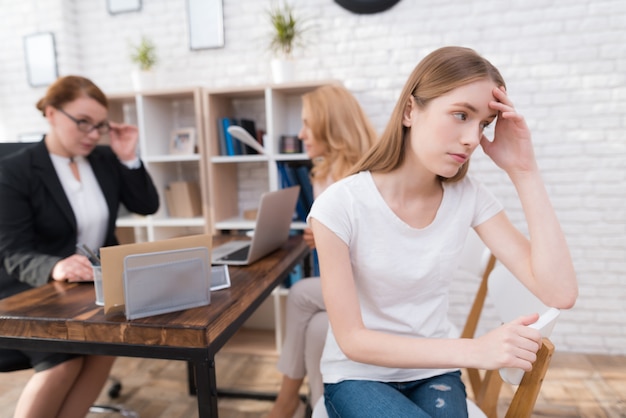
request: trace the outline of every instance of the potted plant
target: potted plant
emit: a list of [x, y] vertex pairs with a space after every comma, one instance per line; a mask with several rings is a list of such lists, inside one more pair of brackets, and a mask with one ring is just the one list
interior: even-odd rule
[[281, 4], [274, 4], [268, 12], [268, 16], [272, 27], [272, 33], [269, 47], [274, 54], [274, 58], [271, 63], [274, 81], [277, 83], [288, 81], [294, 78], [294, 68], [293, 53], [295, 46], [302, 46], [302, 35], [306, 28], [306, 22], [302, 19], [295, 16], [292, 6], [285, 2]]
[[156, 48], [153, 42], [145, 36], [142, 36], [141, 41], [137, 44], [131, 44], [130, 60], [139, 67], [135, 69], [132, 74], [133, 86], [138, 91], [148, 88], [154, 87], [154, 83], [155, 75], [153, 71], [153, 68], [157, 62]]

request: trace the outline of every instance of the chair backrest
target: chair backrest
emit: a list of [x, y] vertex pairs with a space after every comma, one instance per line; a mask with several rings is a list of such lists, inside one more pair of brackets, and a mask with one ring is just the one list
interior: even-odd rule
[[[520, 316], [535, 313], [539, 313], [540, 319], [530, 326], [539, 330], [544, 338], [549, 338], [560, 313], [558, 309], [549, 307], [544, 304], [535, 296], [501, 264], [497, 264], [488, 279], [488, 294], [494, 305], [502, 322], [509, 322]], [[513, 369], [507, 368], [500, 370], [500, 374], [503, 380], [509, 384], [518, 385], [520, 382], [524, 373], [522, 369]]]
[[[473, 338], [477, 329], [481, 314], [482, 313], [487, 294], [488, 279], [495, 266], [496, 259], [485, 246], [484, 254], [481, 257], [481, 263], [483, 263], [483, 267], [481, 276], [482, 278], [478, 289], [469, 313], [463, 330], [461, 334], [461, 338]], [[486, 262], [482, 261], [486, 258]]]
[[501, 263], [496, 263], [488, 279], [488, 292], [489, 298], [495, 307], [502, 322], [509, 322], [522, 315], [527, 315], [536, 312], [541, 315], [550, 309], [536, 297], [507, 269]]
[[[485, 273], [491, 271], [490, 258], [491, 254], [489, 250], [479, 237], [474, 230], [470, 230], [467, 237], [462, 251], [459, 257], [459, 264], [453, 276], [449, 294], [450, 302], [448, 314], [450, 321], [464, 333], [469, 333], [470, 338], [474, 335], [475, 329], [463, 329], [465, 323], [467, 325], [468, 310], [467, 306], [470, 301], [474, 300], [473, 296]], [[475, 306], [473, 311], [480, 316], [481, 306]], [[486, 294], [486, 284], [482, 292]], [[460, 331], [458, 335], [463, 335]], [[475, 324], [478, 325], [478, 319]]]
[[519, 384], [507, 411], [506, 417], [529, 418], [532, 414], [537, 397], [554, 351], [554, 346], [548, 338], [559, 315], [559, 310], [545, 306], [502, 265], [496, 265], [496, 258], [492, 256], [490, 260], [491, 269], [485, 273], [464, 330], [463, 338], [473, 338], [481, 311], [488, 293], [503, 323], [508, 322], [522, 315], [527, 315], [536, 312], [540, 314], [540, 319], [532, 326], [540, 329], [543, 338], [543, 344], [537, 354], [537, 359], [533, 365], [532, 371], [525, 373], [518, 369], [504, 369], [497, 371], [493, 370], [482, 373], [476, 369], [466, 369], [474, 397], [475, 402], [485, 415], [490, 418], [496, 418], [499, 395], [503, 380], [515, 385]]
[[470, 229], [467, 236], [462, 252], [460, 256], [459, 267], [460, 270], [470, 273], [478, 277], [482, 277], [487, 269], [491, 253], [474, 230]]
[[[18, 351], [9, 349], [0, 349], [0, 372], [9, 372], [31, 368], [30, 362], [29, 358], [25, 356]], [[0, 142], [0, 160], [34, 144], [30, 142]]]
[[31, 142], [0, 142], [0, 160], [19, 151], [22, 149], [35, 145]]

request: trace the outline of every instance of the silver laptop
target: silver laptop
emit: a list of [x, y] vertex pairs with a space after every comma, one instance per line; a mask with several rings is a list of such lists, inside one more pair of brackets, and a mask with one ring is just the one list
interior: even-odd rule
[[277, 249], [287, 241], [300, 189], [300, 185], [265, 193], [261, 197], [254, 232], [251, 240], [235, 240], [219, 246], [212, 249], [212, 264], [247, 265], [256, 261]]

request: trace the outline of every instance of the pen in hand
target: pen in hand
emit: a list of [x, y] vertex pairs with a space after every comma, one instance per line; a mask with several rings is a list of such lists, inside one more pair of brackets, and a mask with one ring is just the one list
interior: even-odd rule
[[79, 251], [81, 253], [87, 257], [92, 264], [92, 265], [96, 266], [100, 266], [101, 264], [98, 255], [85, 244], [79, 244], [81, 245], [76, 245], [76, 247]]

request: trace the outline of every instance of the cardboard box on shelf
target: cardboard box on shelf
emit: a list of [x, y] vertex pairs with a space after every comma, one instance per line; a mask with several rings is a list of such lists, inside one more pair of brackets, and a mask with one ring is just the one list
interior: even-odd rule
[[197, 182], [177, 181], [176, 182], [172, 182], [165, 188], [165, 199], [170, 217], [180, 217], [184, 218], [202, 216], [202, 208], [200, 192]]

